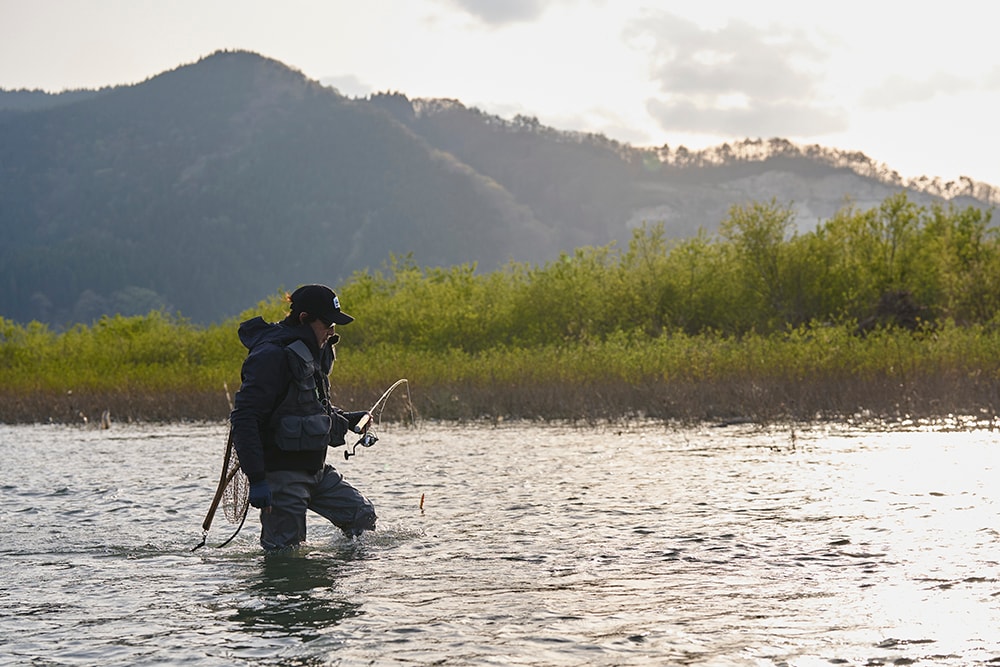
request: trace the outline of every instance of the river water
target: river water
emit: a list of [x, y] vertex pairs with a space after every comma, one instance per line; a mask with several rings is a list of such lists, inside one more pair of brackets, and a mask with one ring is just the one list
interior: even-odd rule
[[997, 664], [1000, 660], [1000, 449], [992, 430], [900, 425], [887, 429], [856, 426], [681, 428], [652, 424], [599, 428], [524, 424], [459, 426], [425, 423], [414, 429], [386, 425], [380, 442], [345, 463], [338, 449], [329, 460], [377, 504], [380, 530], [352, 543], [316, 516], [310, 516], [308, 545], [292, 553], [264, 556], [257, 545], [255, 516], [228, 547], [214, 548], [233, 532], [219, 512], [205, 548], [193, 552], [217, 479], [226, 433], [224, 424], [114, 425], [108, 430], [61, 426], [0, 426], [0, 516], [6, 534], [0, 545], [0, 661], [6, 665], [754, 665]]

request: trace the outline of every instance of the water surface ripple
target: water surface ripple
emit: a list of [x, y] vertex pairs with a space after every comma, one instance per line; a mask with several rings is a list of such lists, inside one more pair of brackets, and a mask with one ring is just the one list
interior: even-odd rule
[[108, 430], [55, 426], [0, 426], [0, 516], [8, 535], [0, 545], [0, 662], [12, 665], [683, 665], [1000, 664], [1000, 573], [996, 434], [986, 429], [815, 427], [797, 430], [744, 427], [680, 429], [651, 424], [599, 428], [541, 425], [385, 427], [379, 444], [346, 462], [334, 451], [330, 461], [377, 503], [380, 530], [353, 543], [311, 515], [309, 545], [293, 553], [265, 556], [258, 550], [253, 516], [230, 547], [211, 548], [232, 532], [220, 513], [206, 548], [193, 552], [217, 477], [225, 438], [225, 425], [114, 425]]

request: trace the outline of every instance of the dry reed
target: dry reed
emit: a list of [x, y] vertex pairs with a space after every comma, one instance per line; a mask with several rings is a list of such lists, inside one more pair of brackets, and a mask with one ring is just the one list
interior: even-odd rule
[[[743, 422], [764, 423], [864, 419], [938, 419], [957, 415], [980, 420], [991, 420], [1000, 413], [1000, 381], [991, 377], [943, 372], [904, 379], [879, 375], [870, 377], [778, 378], [733, 377], [705, 380], [648, 381], [638, 385], [614, 379], [604, 381], [489, 384], [471, 380], [441, 382], [427, 386], [411, 383], [409, 395], [417, 418], [448, 420], [560, 420], [590, 423], [650, 419], [677, 422]], [[230, 410], [224, 391], [133, 391], [98, 390], [70, 392], [35, 391], [23, 392], [0, 391], [0, 423], [100, 423], [105, 412], [117, 422], [225, 421]], [[366, 383], [336, 382], [335, 401], [349, 410], [370, 406], [385, 389]], [[394, 421], [409, 419], [407, 393], [401, 392], [386, 404], [383, 420]]]

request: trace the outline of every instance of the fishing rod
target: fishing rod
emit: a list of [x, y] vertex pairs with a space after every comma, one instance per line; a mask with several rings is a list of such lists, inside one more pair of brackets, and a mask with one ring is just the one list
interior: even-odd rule
[[414, 421], [412, 401], [410, 400], [408, 379], [402, 378], [392, 384], [373, 405], [355, 428], [364, 434], [356, 441], [350, 451], [344, 450], [344, 459], [348, 461], [350, 457], [356, 455], [356, 451], [359, 445], [367, 448], [374, 445], [379, 439], [375, 431], [375, 424], [380, 424], [382, 412], [389, 397], [395, 389], [401, 385], [406, 384], [407, 402], [410, 412], [411, 423]]

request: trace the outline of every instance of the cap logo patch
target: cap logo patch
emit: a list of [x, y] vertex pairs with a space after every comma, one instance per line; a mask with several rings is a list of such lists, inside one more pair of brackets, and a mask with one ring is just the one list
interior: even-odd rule
[[340, 304], [338, 296], [334, 296], [332, 302], [335, 309], [340, 310]]

